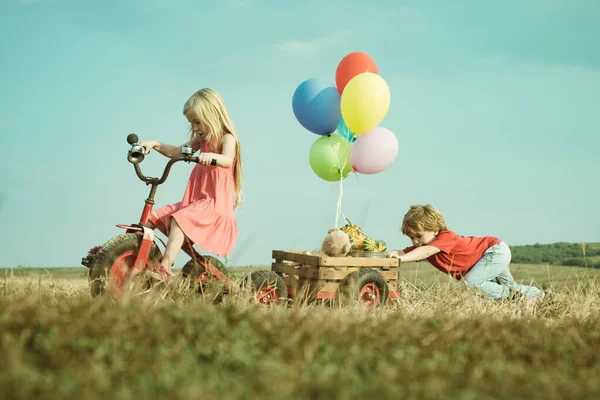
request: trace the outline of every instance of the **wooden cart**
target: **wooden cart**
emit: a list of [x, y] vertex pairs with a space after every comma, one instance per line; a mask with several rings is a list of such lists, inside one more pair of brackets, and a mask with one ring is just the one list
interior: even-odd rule
[[287, 289], [287, 298], [293, 301], [298, 299], [313, 300], [328, 300], [345, 304], [358, 302], [369, 308], [385, 304], [388, 299], [398, 299], [399, 260], [395, 258], [347, 257], [323, 257], [306, 254], [302, 251], [294, 250], [273, 250], [272, 255], [272, 271], [281, 277]]

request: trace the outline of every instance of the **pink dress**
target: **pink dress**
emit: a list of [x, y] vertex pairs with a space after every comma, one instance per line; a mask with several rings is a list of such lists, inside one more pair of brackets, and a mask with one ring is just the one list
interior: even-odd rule
[[[238, 229], [233, 210], [235, 192], [233, 171], [235, 162], [228, 168], [217, 166], [205, 166], [198, 164], [192, 169], [182, 201], [171, 205], [167, 205], [157, 210], [156, 213], [159, 219], [157, 226], [166, 235], [170, 226], [170, 217], [174, 218], [183, 231], [187, 238], [203, 250], [221, 256], [229, 255], [238, 238]], [[215, 152], [209, 143], [202, 143], [200, 152]]]

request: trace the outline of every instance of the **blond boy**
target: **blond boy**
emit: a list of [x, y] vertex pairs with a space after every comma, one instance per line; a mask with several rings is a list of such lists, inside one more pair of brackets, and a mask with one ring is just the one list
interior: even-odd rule
[[413, 245], [400, 250], [389, 251], [388, 257], [398, 257], [401, 263], [425, 259], [437, 269], [454, 277], [458, 280], [464, 280], [467, 286], [479, 289], [485, 296], [495, 299], [504, 299], [514, 295], [520, 295], [527, 298], [540, 299], [544, 297], [544, 292], [536, 287], [518, 284], [511, 275], [508, 267], [511, 260], [511, 250], [502, 240], [492, 236], [479, 237], [458, 235], [447, 227], [442, 214], [434, 207], [430, 205], [412, 205], [402, 221], [402, 233], [411, 239]]

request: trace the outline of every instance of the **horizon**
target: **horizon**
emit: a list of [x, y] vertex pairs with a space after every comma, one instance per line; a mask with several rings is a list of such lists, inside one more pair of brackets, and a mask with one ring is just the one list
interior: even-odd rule
[[[556, 244], [579, 245], [584, 245], [600, 246], [600, 242], [553, 242], [551, 243], [537, 243], [529, 244], [509, 245], [510, 248], [523, 247], [529, 247], [538, 245], [543, 246], [551, 246]], [[18, 265], [4, 266], [0, 265], [0, 269], [23, 268], [32, 268], [36, 269], [51, 268], [79, 268], [86, 269], [87, 267], [80, 265], [66, 265], [62, 266], [58, 265], [39, 266], [31, 265]], [[245, 268], [264, 267], [270, 265], [270, 264], [253, 264], [231, 265], [227, 265], [228, 268]], [[557, 266], [573, 268], [598, 268], [596, 267], [585, 267], [573, 265], [552, 264], [553, 266]], [[173, 269], [181, 269], [184, 265], [174, 265]], [[547, 263], [542, 263], [540, 264], [528, 264], [531, 265], [551, 265]], [[512, 260], [510, 264], [527, 264], [525, 263], [516, 263]], [[405, 264], [412, 264], [416, 262], [409, 262]], [[282, 249], [273, 249], [277, 251]], [[591, 259], [594, 256], [590, 256]]]
[[[0, 32], [11, 39], [0, 44], [4, 62], [0, 66], [0, 127], [3, 133], [3, 156], [0, 160], [0, 215], [5, 232], [0, 241], [0, 267], [23, 265], [44, 268], [80, 266], [88, 250], [125, 231], [114, 224], [138, 222], [149, 188], [136, 177], [132, 166], [126, 159], [128, 134], [176, 145], [186, 142], [188, 123], [182, 113], [183, 102], [200, 87], [214, 87], [223, 97], [241, 140], [245, 201], [236, 215], [240, 236], [232, 254], [223, 261], [229, 266], [271, 265], [271, 250], [318, 248], [330, 226], [343, 226], [345, 215], [374, 239], [383, 239], [390, 250], [406, 247], [410, 241], [400, 233], [401, 220], [411, 204], [433, 204], [442, 212], [450, 229], [463, 236], [497, 236], [512, 247], [539, 244], [600, 242], [600, 224], [597, 151], [600, 147], [600, 119], [596, 116], [600, 97], [600, 4], [593, 1], [511, 1], [485, 5], [471, 0], [452, 4], [426, 1], [410, 6], [393, 1], [378, 1], [365, 5], [346, 4], [340, 0], [281, 4], [271, 0], [232, 0], [200, 6], [189, 0], [166, 3], [133, 0], [124, 4], [79, 3], [72, 0], [9, 0], [0, 5]], [[308, 78], [322, 78], [334, 84], [336, 67], [346, 53], [362, 50], [373, 58], [392, 95], [389, 111], [379, 126], [392, 130], [399, 142], [398, 156], [388, 169], [373, 175], [351, 174], [343, 181], [342, 218], [335, 221], [339, 182], [327, 182], [314, 175], [308, 161], [309, 148], [319, 136], [301, 127], [292, 110], [292, 96], [297, 86]], [[192, 166], [178, 162], [155, 195], [155, 208], [181, 200]], [[153, 150], [140, 166], [145, 175], [159, 176], [168, 160]], [[180, 268], [189, 258], [181, 251], [173, 267]]]

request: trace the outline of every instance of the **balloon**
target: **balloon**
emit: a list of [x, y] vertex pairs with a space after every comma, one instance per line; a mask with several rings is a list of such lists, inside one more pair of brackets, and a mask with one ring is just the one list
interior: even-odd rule
[[350, 161], [350, 152], [352, 145], [345, 139], [337, 135], [323, 136], [317, 139], [312, 145], [309, 152], [309, 163], [314, 173], [325, 181], [339, 181], [349, 175], [352, 171], [352, 167]]
[[341, 119], [336, 130], [340, 136], [341, 136], [347, 140], [351, 143], [355, 142], [356, 138], [355, 134], [349, 130], [344, 121], [342, 117]]
[[340, 104], [341, 96], [334, 85], [317, 78], [313, 78], [304, 81], [297, 87], [293, 95], [292, 102], [293, 111], [296, 118], [303, 127], [316, 134], [322, 135], [326, 135], [335, 131], [341, 117]]
[[349, 82], [341, 96], [341, 102], [340, 104], [342, 117], [350, 130], [356, 134], [362, 134], [372, 129], [380, 123], [386, 115], [389, 109], [390, 103], [390, 93], [388, 85], [382, 77], [376, 74], [366, 72], [358, 75]]
[[350, 80], [360, 73], [369, 72], [377, 74], [378, 70], [376, 63], [368, 54], [361, 52], [354, 52], [346, 55], [340, 62], [336, 70], [336, 85], [340, 94], [342, 94], [346, 86]]
[[375, 128], [359, 136], [353, 146], [350, 159], [353, 170], [362, 174], [372, 174], [380, 172], [384, 170], [390, 166], [396, 158], [398, 153], [398, 141], [395, 135], [389, 129], [381, 127], [375, 127]]

